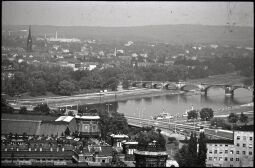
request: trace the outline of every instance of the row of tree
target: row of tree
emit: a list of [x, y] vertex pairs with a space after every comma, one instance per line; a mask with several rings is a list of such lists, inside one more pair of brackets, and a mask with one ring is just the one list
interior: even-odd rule
[[226, 123], [226, 120], [222, 118], [213, 118], [211, 121], [211, 126], [222, 127], [224, 129], [229, 129], [227, 130], [235, 129], [236, 127], [236, 125], [238, 121], [246, 126], [249, 120], [248, 121], [248, 116], [246, 115], [243, 112], [239, 115], [234, 113], [230, 113], [228, 117], [227, 118], [228, 123], [227, 121]]
[[[9, 78], [7, 75], [2, 77], [2, 91], [10, 95], [13, 95], [28, 92], [33, 96], [43, 95], [48, 91], [60, 95], [70, 95], [76, 92], [80, 92], [82, 90], [100, 90], [105, 89], [116, 90], [119, 82], [123, 81], [125, 89], [128, 85], [127, 80], [140, 80], [151, 81], [155, 80], [160, 81], [171, 81], [175, 82], [180, 80], [184, 80], [192, 78], [203, 78], [208, 76], [208, 75], [223, 74], [227, 72], [241, 71], [241, 75], [250, 77], [254, 75], [253, 62], [253, 58], [247, 57], [241, 58], [214, 58], [214, 59], [202, 62], [198, 61], [193, 62], [181, 61], [177, 61], [175, 65], [163, 66], [159, 66], [155, 65], [150, 67], [134, 67], [131, 65], [125, 65], [118, 67], [103, 69], [98, 68], [91, 71], [87, 70], [79, 71], [74, 71], [70, 68], [53, 65], [37, 64], [35, 65], [24, 62], [20, 63], [15, 62], [11, 62], [7, 60], [3, 61], [5, 66], [9, 65], [13, 66], [16, 71], [14, 74], [13, 78]], [[246, 81], [247, 84], [252, 83], [253, 79], [250, 79], [250, 81]], [[194, 69], [187, 66], [192, 66], [195, 65]]]
[[214, 111], [210, 108], [204, 108], [199, 111], [195, 110], [193, 110], [189, 111], [188, 114], [187, 118], [188, 120], [191, 119], [198, 119], [199, 115], [202, 121], [209, 121], [213, 118], [214, 114], [213, 113]]
[[180, 167], [206, 167], [206, 155], [207, 151], [206, 144], [206, 138], [204, 132], [201, 132], [199, 136], [199, 138], [197, 138], [196, 134], [191, 133], [191, 135], [187, 145], [183, 145], [181, 149], [178, 151], [174, 157], [179, 164]]

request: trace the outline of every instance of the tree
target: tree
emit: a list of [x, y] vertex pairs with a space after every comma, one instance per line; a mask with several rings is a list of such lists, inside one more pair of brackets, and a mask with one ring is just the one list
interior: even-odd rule
[[235, 124], [238, 120], [239, 119], [238, 115], [237, 115], [233, 113], [232, 113], [228, 116], [228, 120], [231, 124], [232, 122], [232, 130], [233, 128], [233, 124]]
[[70, 136], [70, 130], [68, 126], [65, 131], [65, 136]]
[[68, 114], [68, 116], [74, 116], [74, 115], [73, 111], [69, 111]]
[[200, 118], [204, 121], [209, 121], [212, 117], [213, 119], [214, 114], [213, 116], [213, 110], [210, 108], [203, 108], [202, 110], [201, 108], [200, 114]]
[[49, 114], [50, 110], [50, 109], [47, 104], [42, 104], [44, 103], [40, 104], [37, 104], [39, 105], [35, 106], [33, 110], [37, 112], [44, 113], [45, 114]]
[[31, 81], [30, 94], [31, 96], [44, 95], [45, 95], [46, 91], [46, 83], [44, 79], [35, 79], [37, 80], [33, 80]]
[[58, 86], [59, 92], [59, 94], [63, 95], [67, 95], [70, 96], [73, 92], [75, 89], [75, 85], [71, 82], [64, 80], [60, 82]]
[[228, 121], [231, 123], [236, 123], [237, 122], [239, 118], [238, 115], [237, 115], [233, 113], [231, 113], [228, 117]]
[[197, 155], [197, 139], [196, 134], [192, 132], [190, 138], [188, 145], [188, 151], [191, 156], [193, 156], [192, 160], [187, 160], [190, 162], [190, 166], [192, 167], [196, 165]]
[[13, 113], [14, 112], [14, 108], [9, 105], [3, 97], [1, 97], [1, 112], [4, 113]]
[[27, 113], [27, 109], [26, 106], [22, 106], [20, 109], [20, 113], [22, 114], [26, 114]]
[[174, 157], [175, 159], [178, 163], [180, 167], [189, 167], [191, 166], [189, 162], [191, 159], [192, 161], [192, 157], [188, 151], [188, 145], [184, 144], [186, 145], [183, 145], [181, 149], [176, 153]]
[[198, 154], [197, 162], [197, 166], [202, 167], [206, 167], [206, 162], [207, 154], [206, 156], [207, 151], [206, 144], [206, 138], [204, 132], [201, 132], [198, 140], [199, 145]]
[[129, 81], [127, 80], [123, 80], [122, 85], [123, 90], [124, 89], [128, 89], [130, 85]]
[[192, 110], [188, 112], [188, 114], [187, 118], [190, 119], [197, 119], [198, 115], [196, 110]]
[[248, 116], [244, 114], [242, 113], [244, 112], [241, 112], [239, 120], [240, 122], [245, 123], [246, 126], [248, 121]]
[[109, 88], [113, 91], [116, 91], [117, 90], [118, 82], [117, 78], [116, 77], [112, 77], [108, 79], [107, 79], [105, 83], [103, 85], [104, 88]]

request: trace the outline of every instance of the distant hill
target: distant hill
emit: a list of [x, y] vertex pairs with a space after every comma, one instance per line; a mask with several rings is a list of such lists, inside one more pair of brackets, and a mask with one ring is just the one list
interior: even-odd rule
[[[114, 40], [132, 40], [153, 41], [164, 42], [172, 44], [204, 43], [215, 43], [228, 45], [253, 46], [254, 40], [254, 29], [251, 27], [241, 27], [235, 26], [230, 29], [225, 26], [216, 26], [194, 25], [161, 25], [149, 26], [127, 27], [98, 27], [76, 26], [50, 26], [32, 25], [32, 35], [43, 35], [46, 33], [49, 37], [49, 35], [54, 36], [56, 31], [58, 31], [58, 37], [69, 37], [84, 38]], [[28, 29], [28, 26], [18, 25], [20, 26], [6, 25], [2, 26], [3, 33], [7, 33], [6, 30], [13, 31]]]

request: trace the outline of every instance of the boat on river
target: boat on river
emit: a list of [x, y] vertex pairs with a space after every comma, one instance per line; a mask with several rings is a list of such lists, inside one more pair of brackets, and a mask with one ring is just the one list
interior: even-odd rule
[[154, 120], [158, 120], [171, 119], [175, 117], [171, 115], [170, 114], [163, 111], [163, 112], [153, 117]]

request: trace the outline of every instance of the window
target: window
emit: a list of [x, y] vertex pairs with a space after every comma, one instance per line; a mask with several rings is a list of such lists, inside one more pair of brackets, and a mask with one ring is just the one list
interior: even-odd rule
[[228, 161], [228, 158], [226, 157], [223, 159], [226, 161]]
[[223, 152], [224, 151], [220, 150], [219, 153], [222, 154]]
[[229, 153], [228, 152], [228, 150], [225, 150], [225, 154]]
[[246, 140], [246, 136], [243, 136], [243, 140]]
[[241, 146], [239, 145], [241, 144], [237, 143], [237, 147]]
[[245, 156], [246, 152], [245, 151], [242, 152]]
[[230, 150], [230, 154], [233, 154], [233, 150]]
[[254, 137], [250, 137], [250, 140], [254, 139], [252, 138]]
[[219, 145], [222, 146], [222, 144]]
[[249, 155], [252, 155], [252, 153], [253, 152], [249, 151]]
[[225, 143], [225, 147], [228, 147], [227, 143], [226, 145]]
[[239, 154], [239, 151], [236, 151], [236, 154]]
[[239, 158], [236, 158], [236, 161], [239, 161]]
[[217, 146], [217, 144], [214, 145]]
[[210, 162], [212, 159], [212, 157], [209, 157]]
[[219, 157], [219, 161], [222, 161], [222, 157]]
[[217, 154], [217, 150], [214, 150], [214, 154]]
[[243, 144], [243, 147], [246, 147], [246, 144]]
[[233, 161], [233, 158], [230, 158], [230, 161]]
[[217, 159], [217, 157], [214, 157], [214, 161], [218, 160]]
[[233, 167], [232, 163], [231, 165], [230, 163], [230, 167]]
[[212, 150], [210, 150], [209, 153], [212, 154]]
[[240, 140], [240, 136], [237, 136], [237, 140]]
[[249, 144], [249, 148], [252, 148], [252, 144]]

